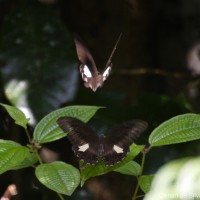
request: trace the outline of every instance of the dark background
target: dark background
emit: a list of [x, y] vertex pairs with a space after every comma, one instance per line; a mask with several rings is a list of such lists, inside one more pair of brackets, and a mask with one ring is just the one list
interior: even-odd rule
[[[199, 80], [200, 68], [199, 54], [200, 22], [200, 4], [199, 0], [108, 0], [75, 0], [71, 1], [65, 0], [0, 0], [0, 102], [17, 106], [25, 112], [27, 116], [32, 117], [30, 131], [40, 119], [50, 112], [62, 106], [73, 105], [95, 105], [107, 107], [97, 113], [91, 123], [96, 130], [101, 133], [118, 123], [135, 118], [146, 120], [149, 124], [149, 128], [139, 143], [144, 144], [148, 143], [148, 136], [154, 128], [162, 122], [176, 115], [189, 112], [199, 112], [200, 108], [199, 99], [199, 92], [200, 84]], [[136, 181], [135, 177], [121, 175], [116, 173], [112, 173], [88, 180], [83, 188], [79, 188], [71, 197], [65, 199], [74, 199], [127, 200], [131, 199]], [[94, 93], [90, 89], [84, 88], [79, 71], [79, 65], [76, 54], [73, 38], [73, 33], [77, 33], [85, 43], [93, 55], [99, 71], [103, 70], [109, 56], [120, 33], [123, 34], [121, 40], [113, 57], [113, 68], [112, 73], [103, 87]], [[45, 188], [36, 180], [33, 168], [8, 172], [0, 176], [0, 197], [10, 183], [16, 183], [19, 194], [12, 199], [57, 199], [54, 193]], [[199, 141], [153, 149], [148, 155], [145, 167], [145, 174], [153, 174], [163, 164], [172, 159], [199, 154]], [[14, 140], [25, 145], [27, 141], [22, 129], [16, 126], [5, 111], [1, 108], [0, 123], [0, 138]], [[77, 161], [71, 150], [71, 144], [65, 139], [46, 145], [50, 151], [51, 158], [55, 154], [58, 159], [76, 165]]]

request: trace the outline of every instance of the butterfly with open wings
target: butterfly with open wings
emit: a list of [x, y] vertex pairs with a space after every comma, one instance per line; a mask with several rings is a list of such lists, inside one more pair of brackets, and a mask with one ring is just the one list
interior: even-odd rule
[[81, 64], [80, 65], [80, 71], [82, 78], [85, 83], [85, 87], [90, 88], [95, 92], [97, 89], [102, 87], [104, 82], [108, 77], [110, 73], [112, 68], [112, 64], [111, 60], [113, 55], [115, 51], [122, 34], [121, 33], [112, 51], [110, 56], [102, 73], [100, 73], [97, 69], [96, 65], [92, 56], [88, 49], [85, 46], [78, 36], [76, 34], [74, 37], [75, 44], [78, 58]]
[[129, 147], [134, 141], [136, 139], [145, 131], [148, 125], [147, 122], [140, 120], [133, 120], [125, 122], [112, 130], [108, 136], [104, 137], [99, 137], [88, 125], [81, 121], [75, 118], [69, 117], [62, 117], [57, 120], [57, 123], [64, 132], [66, 133], [69, 140], [73, 146], [72, 148], [75, 154], [79, 159], [83, 160], [85, 164], [89, 163], [94, 165], [100, 161], [104, 161], [106, 165], [110, 166], [123, 160], [126, 155], [129, 151]]

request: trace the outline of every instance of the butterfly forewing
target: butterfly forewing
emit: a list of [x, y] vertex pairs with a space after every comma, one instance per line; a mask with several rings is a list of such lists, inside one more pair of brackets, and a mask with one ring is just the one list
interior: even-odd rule
[[98, 159], [97, 151], [99, 140], [99, 139], [91, 128], [81, 121], [77, 119], [70, 117], [62, 117], [57, 120], [58, 124], [63, 131], [68, 134], [67, 136], [69, 140], [72, 144], [73, 146], [72, 148], [75, 153], [79, 158], [84, 160], [85, 163], [89, 163], [94, 164], [96, 163]]
[[145, 131], [148, 125], [145, 121], [139, 120], [134, 120], [126, 122], [125, 122], [112, 130], [111, 131], [105, 139], [105, 148], [104, 155], [103, 155], [105, 163], [108, 165], [112, 165], [115, 163], [122, 161], [123, 159], [129, 151], [129, 146]]
[[85, 87], [90, 88], [95, 92], [98, 87], [102, 87], [103, 83], [103, 78], [100, 78], [100, 75], [96, 67], [96, 65], [91, 54], [84, 44], [83, 43], [78, 36], [75, 36], [74, 39], [78, 58], [81, 64], [80, 65], [80, 73], [84, 82], [85, 82]]
[[112, 67], [112, 61], [111, 60], [113, 56], [115, 51], [116, 51], [117, 46], [121, 38], [122, 34], [123, 33], [121, 33], [118, 38], [116, 43], [115, 44], [115, 45], [110, 55], [103, 71], [102, 75], [105, 81], [107, 79], [111, 71]]
[[84, 44], [81, 40], [77, 35], [74, 35], [75, 46], [76, 48], [77, 55], [79, 60], [83, 66], [86, 65], [91, 72], [92, 73], [97, 73], [97, 70], [96, 65], [93, 58], [91, 54]]

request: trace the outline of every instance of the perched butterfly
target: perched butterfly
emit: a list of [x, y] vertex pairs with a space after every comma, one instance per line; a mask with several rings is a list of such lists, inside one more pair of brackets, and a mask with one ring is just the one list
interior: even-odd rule
[[62, 117], [57, 120], [58, 124], [63, 131], [68, 134], [67, 136], [69, 140], [73, 146], [72, 148], [75, 154], [79, 159], [83, 160], [86, 165], [88, 163], [93, 165], [100, 161], [104, 161], [106, 165], [113, 165], [118, 162], [122, 161], [126, 155], [129, 151], [129, 147], [133, 142], [137, 138], [138, 138], [141, 133], [145, 131], [148, 125], [145, 121], [139, 120], [133, 120], [125, 122], [112, 130], [108, 136], [104, 137], [99, 137], [88, 125], [77, 119], [70, 117]]
[[100, 73], [97, 69], [96, 65], [92, 56], [88, 49], [87, 49], [78, 36], [74, 36], [74, 38], [77, 54], [79, 60], [81, 64], [80, 65], [80, 71], [82, 78], [85, 83], [85, 87], [90, 88], [95, 92], [99, 87], [102, 87], [104, 82], [108, 77], [111, 71], [112, 65], [111, 59], [115, 51], [119, 41], [121, 37], [121, 33], [113, 49], [104, 69], [102, 73]]

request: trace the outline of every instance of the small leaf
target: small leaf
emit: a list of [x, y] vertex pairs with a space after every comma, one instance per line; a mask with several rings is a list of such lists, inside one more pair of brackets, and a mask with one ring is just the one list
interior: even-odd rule
[[131, 161], [122, 166], [114, 170], [114, 171], [118, 172], [122, 174], [136, 176], [138, 176], [141, 170], [141, 166], [136, 162], [135, 161]]
[[24, 168], [32, 166], [36, 163], [37, 163], [38, 159], [37, 155], [35, 154], [37, 153], [31, 153], [29, 152], [24, 160], [16, 165], [16, 166], [13, 167], [12, 170], [15, 170]]
[[4, 140], [0, 140], [0, 174], [4, 173], [4, 172], [12, 169], [17, 165], [24, 161], [24, 160], [27, 156], [29, 153], [29, 149], [25, 147], [24, 147], [17, 143], [12, 141]]
[[130, 147], [130, 151], [126, 157], [125, 157], [123, 161], [112, 166], [106, 166], [104, 162], [100, 162], [95, 165], [95, 166], [88, 164], [87, 163], [86, 167], [81, 170], [81, 175], [82, 179], [81, 182], [81, 186], [83, 185], [86, 180], [92, 177], [97, 176], [108, 173], [109, 172], [118, 169], [118, 168], [123, 166], [132, 160], [140, 153], [143, 148], [143, 146], [137, 146], [136, 144], [132, 144]]
[[80, 182], [80, 175], [79, 170], [72, 166], [63, 162], [58, 161], [48, 164], [43, 164], [39, 165], [36, 169], [36, 175], [40, 182], [50, 189], [58, 193], [64, 194], [70, 196], [74, 191], [76, 189]]
[[56, 122], [58, 118], [64, 116], [68, 116], [76, 118], [82, 120], [83, 122], [87, 122], [88, 121], [93, 117], [97, 110], [101, 108], [102, 107], [90, 106], [67, 106], [69, 107], [62, 108], [52, 112], [43, 118], [38, 124], [35, 129], [33, 137], [35, 142], [39, 144], [45, 143], [57, 140], [61, 138], [66, 136], [66, 132], [65, 134]]
[[200, 126], [200, 115], [196, 114], [184, 114], [172, 118], [163, 123], [155, 129], [154, 130], [151, 134], [149, 138], [149, 143], [153, 146], [159, 146], [164, 145], [173, 144], [190, 141], [200, 139], [200, 132], [199, 134]]
[[8, 105], [0, 103], [0, 105], [4, 107], [12, 118], [14, 119], [16, 124], [19, 124], [17, 125], [24, 127], [22, 128], [27, 128], [27, 126], [29, 119], [27, 118], [26, 117], [22, 111], [15, 107]]
[[141, 188], [144, 193], [145, 193], [149, 192], [151, 185], [152, 181], [154, 177], [153, 175], [145, 175], [143, 176], [142, 176], [139, 183]]

